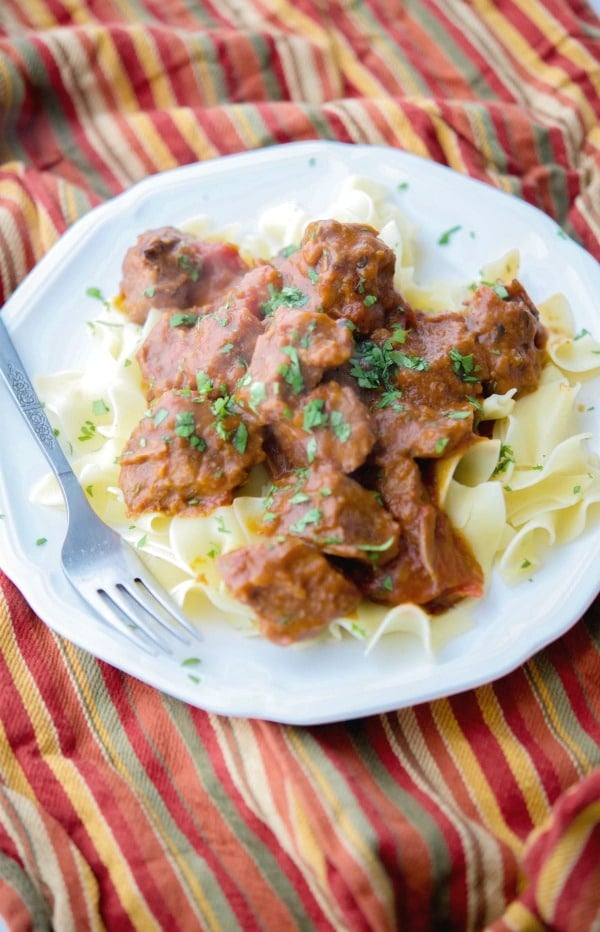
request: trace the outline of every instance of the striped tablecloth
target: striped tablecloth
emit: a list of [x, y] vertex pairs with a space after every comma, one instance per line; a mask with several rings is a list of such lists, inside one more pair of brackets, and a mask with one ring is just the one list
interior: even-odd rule
[[[304, 728], [206, 714], [138, 682], [56, 636], [39, 621], [9, 579], [0, 572], [0, 916], [11, 930], [267, 930], [600, 929], [600, 601], [566, 635], [503, 680], [456, 696], [366, 720]], [[152, 172], [241, 150], [312, 138], [391, 145], [436, 160], [523, 198], [547, 212], [600, 259], [600, 21], [584, 0], [170, 0], [4, 0], [0, 4], [0, 300], [4, 300], [67, 227], [87, 210]], [[4, 465], [19, 457], [2, 435], [0, 453]]]

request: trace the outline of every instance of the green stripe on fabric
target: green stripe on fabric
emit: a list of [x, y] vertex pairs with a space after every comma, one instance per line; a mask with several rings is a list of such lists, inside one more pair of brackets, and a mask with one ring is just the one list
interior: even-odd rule
[[[278, 57], [277, 45], [269, 46], [264, 36], [250, 32], [247, 37], [255, 52], [260, 70], [260, 82], [263, 89], [265, 98], [274, 102], [284, 99], [286, 95], [284, 95], [283, 90], [273, 70], [273, 60]], [[282, 62], [282, 70], [285, 70]]]
[[[425, 32], [436, 40], [445, 55], [459, 73], [472, 92], [474, 97], [488, 98], [492, 100], [498, 97], [497, 92], [492, 89], [485, 76], [476, 66], [473, 60], [468, 56], [466, 48], [466, 38], [464, 49], [456, 42], [437, 16], [431, 13], [429, 7], [421, 3], [410, 2], [410, 14], [413, 19], [420, 24]], [[456, 16], [457, 5], [453, 4], [454, 13], [452, 17], [450, 5], [443, 0], [444, 15], [452, 19], [457, 28], [464, 36], [468, 36], [466, 18], [473, 15], [469, 4], [457, 8], [464, 14], [464, 19]]]
[[[308, 916], [302, 900], [279, 863], [276, 844], [262, 841], [243, 818], [230, 795], [215, 772], [211, 755], [204, 747], [193, 719], [193, 714], [188, 706], [181, 702], [168, 696], [163, 696], [164, 703], [171, 716], [171, 723], [188, 748], [193, 748], [194, 760], [200, 780], [203, 784], [225, 820], [235, 834], [237, 843], [241, 845], [258, 867], [262, 875], [279, 902], [285, 904], [291, 914], [299, 920], [299, 927], [303, 928], [308, 921]], [[226, 728], [230, 727], [225, 719], [220, 719], [221, 725]], [[194, 811], [190, 809], [190, 817], [196, 818]], [[215, 716], [210, 715], [209, 721], [215, 720]], [[273, 829], [268, 828], [270, 836]], [[189, 807], [185, 800], [181, 802]]]
[[[43, 890], [40, 890], [17, 862], [0, 851], [0, 920], [5, 917], [10, 895], [7, 891], [3, 891], [3, 885], [12, 889], [15, 898], [21, 900], [22, 910], [18, 916], [20, 929], [30, 929], [36, 932], [52, 932], [53, 928], [51, 912]], [[17, 918], [13, 913], [13, 918]], [[22, 914], [26, 911], [27, 915]]]
[[[88, 689], [93, 698], [93, 711], [79, 686], [79, 675], [61, 645], [63, 659], [71, 674], [71, 682], [85, 711], [89, 729], [93, 734], [97, 744], [118, 776], [127, 781], [152, 825], [157, 839], [163, 847], [189, 903], [201, 914], [201, 908], [181, 867], [184, 862], [189, 873], [199, 880], [214, 915], [223, 929], [237, 928], [237, 919], [211, 868], [181, 828], [186, 825], [193, 826], [201, 837], [206, 838], [201, 811], [180, 795], [180, 786], [174, 762], [166, 759], [162, 752], [165, 746], [156, 742], [154, 733], [143, 732], [153, 756], [150, 762], [154, 770], [157, 763], [163, 773], [169, 776], [174, 794], [185, 815], [170, 812], [160, 792], [144, 768], [147, 762], [141, 761], [129, 739], [107, 689], [97, 662], [82, 651], [77, 654]], [[278, 862], [276, 855], [256, 835], [242, 818], [232, 798], [228, 795], [215, 771], [212, 759], [200, 740], [188, 706], [178, 700], [155, 691], [155, 699], [161, 703], [176, 733], [193, 758], [196, 776], [230, 828], [237, 841], [258, 865], [279, 900], [287, 904], [291, 913], [300, 918], [307, 915], [303, 904]], [[107, 745], [95, 726], [94, 719], [100, 720], [111, 736], [111, 746]], [[129, 707], [135, 715], [135, 699], [128, 688]], [[214, 854], [209, 838], [206, 847]], [[200, 915], [204, 922], [209, 922], [209, 917]], [[131, 684], [123, 680], [125, 688]], [[237, 895], [243, 896], [241, 889]]]
[[[26, 39], [16, 38], [13, 43], [22, 56], [28, 71], [28, 78], [36, 94], [39, 103], [43, 102], [43, 108], [51, 125], [61, 152], [86, 178], [92, 191], [100, 198], [105, 199], [115, 193], [106, 182], [104, 176], [84, 157], [80, 142], [72, 133], [73, 120], [68, 118], [56, 94], [56, 90], [36, 47]], [[54, 56], [54, 49], [48, 48], [48, 54]], [[78, 120], [74, 125], [80, 128]]]
[[598, 765], [598, 744], [581, 725], [573, 710], [572, 704], [555, 667], [550, 660], [547, 652], [542, 652], [525, 665], [524, 670], [533, 692], [544, 713], [549, 729], [557, 742], [574, 761], [578, 771], [582, 775], [588, 773], [593, 767]]
[[[290, 747], [314, 784], [317, 777], [319, 788], [326, 780], [328, 790], [327, 799], [321, 794], [321, 802], [329, 811], [330, 820], [344, 840], [345, 846], [361, 864], [372, 883], [377, 883], [376, 893], [381, 902], [393, 902], [393, 878], [385, 870], [385, 865], [377, 855], [381, 845], [381, 839], [364, 811], [345, 774], [338, 770], [325, 750], [327, 743], [325, 739], [319, 742], [307, 731], [289, 728], [287, 732]], [[432, 875], [440, 899], [433, 904], [435, 916], [448, 918], [446, 895], [443, 882], [452, 873], [452, 859], [437, 823], [419, 804], [412, 795], [399, 786], [374, 752], [368, 731], [370, 722], [354, 721], [350, 731], [350, 739], [362, 764], [369, 771], [377, 785], [377, 791], [394, 804], [400, 817], [404, 819], [419, 833], [431, 855]], [[333, 810], [327, 800], [336, 801]], [[369, 854], [368, 860], [363, 857], [364, 851]], [[356, 844], [360, 838], [360, 849]], [[400, 841], [396, 834], [395, 841]]]
[[[85, 709], [88, 727], [95, 739], [98, 748], [113, 769], [116, 778], [126, 781], [147, 819], [156, 840], [169, 860], [169, 864], [181, 887], [181, 893], [192, 907], [196, 907], [196, 914], [207, 923], [206, 928], [212, 928], [212, 918], [203, 915], [185, 872], [180, 869], [182, 856], [188, 872], [196, 878], [213, 913], [217, 915], [224, 928], [235, 928], [236, 919], [211, 868], [185, 835], [167, 808], [159, 791], [145, 769], [129, 739], [106, 687], [97, 662], [82, 652], [79, 657], [88, 689], [93, 696], [93, 715], [86, 697], [79, 689], [79, 678], [61, 644], [60, 646], [66, 667], [70, 670], [72, 687], [77, 691], [81, 706]], [[101, 720], [112, 738], [109, 745], [99, 733], [93, 719]], [[90, 793], [96, 795], [93, 779], [86, 782]], [[189, 818], [200, 824], [192, 813]], [[135, 864], [131, 869], [135, 876]], [[147, 887], [144, 892], [148, 896]]]
[[534, 122], [532, 129], [536, 147], [537, 161], [549, 171], [549, 189], [551, 193], [554, 209], [554, 215], [560, 225], [565, 224], [570, 207], [570, 200], [568, 192], [568, 180], [566, 167], [559, 164], [552, 144], [550, 129]]

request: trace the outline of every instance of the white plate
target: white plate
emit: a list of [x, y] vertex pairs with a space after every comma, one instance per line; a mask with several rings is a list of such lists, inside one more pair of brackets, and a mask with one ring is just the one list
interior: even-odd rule
[[[124, 671], [194, 705], [218, 713], [306, 724], [348, 719], [394, 709], [462, 691], [502, 676], [570, 628], [583, 613], [600, 588], [600, 526], [593, 527], [579, 540], [554, 552], [534, 580], [509, 590], [494, 576], [488, 593], [475, 610], [475, 625], [430, 657], [410, 635], [387, 638], [365, 659], [361, 643], [352, 640], [287, 649], [241, 636], [227, 627], [210, 626], [198, 651], [197, 683], [182, 664], [186, 651], [169, 659], [148, 657], [105, 628], [78, 598], [60, 572], [59, 555], [65, 527], [65, 515], [31, 504], [28, 497], [34, 483], [48, 468], [2, 383], [0, 390], [2, 429], [0, 484], [0, 563], [42, 619], [56, 632]], [[249, 230], [264, 207], [294, 198], [310, 211], [322, 208], [349, 173], [381, 180], [394, 190], [403, 182], [410, 183], [396, 195], [420, 227], [419, 239], [435, 260], [421, 272], [463, 281], [476, 279], [482, 264], [517, 246], [522, 256], [522, 280], [536, 301], [563, 290], [575, 311], [577, 326], [599, 332], [597, 296], [600, 292], [600, 269], [593, 258], [561, 234], [557, 224], [531, 206], [438, 165], [393, 149], [311, 141], [274, 147], [180, 168], [145, 180], [79, 220], [37, 266], [4, 307], [2, 314], [31, 375], [76, 365], [87, 350], [86, 322], [95, 312], [84, 292], [92, 284], [110, 296], [118, 291], [122, 255], [140, 231], [164, 224], [179, 225], [195, 214], [207, 213], [219, 224], [240, 221]], [[600, 437], [600, 409], [586, 413], [584, 427]], [[439, 235], [460, 223], [461, 229], [445, 247], [436, 246]], [[587, 391], [599, 393], [597, 379]], [[49, 540], [44, 547], [35, 544], [42, 536]]]

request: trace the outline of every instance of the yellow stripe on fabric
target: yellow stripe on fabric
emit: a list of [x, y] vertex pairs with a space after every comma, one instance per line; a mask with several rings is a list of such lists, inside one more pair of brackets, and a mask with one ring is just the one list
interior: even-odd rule
[[[495, 5], [483, 0], [474, 0], [474, 6], [466, 5], [463, 0], [446, 0], [445, 10], [460, 31], [471, 38], [486, 60], [489, 69], [518, 102], [530, 112], [535, 114], [537, 120], [559, 126], [573, 164], [578, 161], [580, 154], [580, 139], [576, 131], [576, 116], [571, 105], [559, 99], [551, 87], [538, 87], [534, 81], [527, 83], [515, 69], [510, 38], [505, 37], [495, 21]], [[490, 14], [486, 20], [484, 13]], [[544, 82], [539, 78], [539, 84]]]
[[215, 146], [209, 140], [193, 113], [189, 108], [182, 107], [174, 109], [170, 115], [173, 122], [184, 139], [199, 161], [206, 160], [216, 157], [219, 153]]
[[562, 57], [567, 58], [586, 73], [596, 92], [600, 94], [600, 62], [580, 43], [571, 35], [565, 29], [552, 15], [546, 4], [528, 0], [514, 0], [515, 4], [523, 11], [524, 15], [532, 21], [552, 44], [555, 48], [559, 49]]
[[[177, 847], [170, 835], [161, 831], [156, 816], [155, 807], [144, 792], [142, 783], [139, 778], [139, 769], [135, 766], [136, 773], [132, 774], [125, 766], [124, 756], [114, 744], [110, 730], [105, 725], [102, 718], [97, 712], [98, 705], [90, 689], [88, 676], [81, 663], [79, 649], [66, 640], [61, 647], [68, 662], [65, 667], [76, 691], [82, 699], [81, 706], [90, 727], [90, 733], [102, 754], [128, 785], [134, 786], [139, 799], [143, 799], [145, 804], [145, 814], [163, 851], [168, 855], [171, 868], [183, 878], [196, 903], [202, 910], [205, 917], [210, 917], [210, 928], [219, 929], [219, 924], [204, 889], [184, 858], [177, 857]], [[115, 871], [109, 867], [111, 877]]]
[[447, 123], [441, 115], [438, 107], [434, 100], [423, 100], [422, 105], [422, 109], [429, 114], [431, 118], [436, 131], [437, 138], [445, 156], [448, 165], [454, 169], [463, 173], [468, 173], [468, 168], [462, 156], [458, 142], [458, 133], [451, 127]]
[[[31, 22], [33, 30], [40, 30], [52, 29], [62, 24], [53, 16], [49, 10], [48, 5], [44, 0], [27, 0], [26, 11], [28, 26]], [[20, 13], [22, 13], [24, 4], [22, 2], [17, 5]], [[4, 4], [0, 2], [0, 9]]]
[[456, 768], [462, 776], [464, 784], [477, 809], [488, 825], [502, 841], [506, 842], [515, 853], [521, 855], [523, 843], [515, 832], [507, 825], [495, 795], [465, 733], [461, 729], [448, 700], [437, 700], [432, 705], [432, 714], [449, 755], [453, 760]]
[[[10, 163], [2, 167], [5, 173], [16, 167], [15, 180], [5, 177], [0, 181], [0, 187], [3, 197], [15, 204], [25, 223], [27, 236], [37, 259], [57, 240], [58, 232], [46, 210], [32, 199], [27, 190], [25, 180], [21, 181], [22, 173], [21, 166]], [[13, 214], [5, 209], [3, 224], [9, 231], [6, 238], [11, 248], [11, 253], [20, 280], [27, 272], [25, 243], [20, 229]], [[19, 239], [18, 252], [13, 248]]]
[[[116, 866], [111, 872], [112, 881], [125, 911], [135, 927], [149, 929], [154, 927], [154, 918], [144, 902], [142, 892], [136, 885], [128, 864], [106, 823], [101, 811], [81, 775], [71, 760], [63, 756], [52, 718], [43, 700], [36, 683], [20, 652], [13, 636], [10, 643], [5, 645], [5, 660], [14, 684], [27, 711], [38, 749], [45, 763], [55, 776], [83, 824], [88, 826], [92, 840], [104, 863]], [[128, 909], [128, 894], [134, 887], [137, 892], [136, 897]], [[26, 782], [27, 794], [37, 801], [28, 782]], [[13, 786], [18, 792], [22, 792], [23, 787], [18, 783]]]
[[[488, 21], [498, 36], [502, 37], [503, 44], [510, 49], [513, 56], [518, 59], [522, 67], [553, 91], [559, 90], [575, 103], [588, 126], [593, 125], [597, 119], [581, 87], [573, 82], [567, 71], [555, 65], [549, 65], [536, 53], [535, 49], [516, 27], [508, 19], [502, 15], [497, 5], [485, 0], [474, 0], [474, 5], [484, 19]], [[529, 4], [526, 13], [530, 13]]]
[[551, 723], [556, 735], [561, 739], [565, 747], [569, 749], [575, 762], [579, 765], [580, 773], [588, 773], [592, 767], [592, 761], [583, 752], [582, 748], [575, 738], [571, 736], [569, 729], [564, 726], [553, 697], [543, 672], [539, 667], [538, 662], [533, 658], [527, 665], [527, 671], [543, 704], [543, 711]]
[[273, 20], [278, 20], [279, 28], [297, 36], [306, 36], [316, 43], [327, 46], [329, 37], [328, 30], [300, 11], [295, 5], [284, 0], [267, 0], [268, 20], [264, 17], [257, 6], [245, 3], [241, 3], [237, 0], [219, 0], [219, 10], [222, 15], [226, 16], [240, 28], [249, 26], [258, 31], [269, 26], [273, 27]]
[[376, 79], [368, 69], [361, 64], [354, 51], [340, 34], [336, 33], [331, 38], [332, 48], [342, 74], [357, 88], [359, 95], [369, 98], [382, 97], [386, 96], [386, 88], [380, 81]]
[[[504, 754], [506, 762], [521, 792], [533, 824], [539, 824], [546, 816], [551, 806], [532, 760], [524, 744], [516, 738], [507, 723], [500, 703], [492, 685], [480, 687], [476, 692], [478, 704], [481, 710], [484, 721], [498, 742]], [[536, 774], [536, 781], [532, 778]]]
[[[104, 925], [98, 913], [98, 884], [89, 866], [76, 846], [65, 834], [55, 831], [50, 835], [39, 808], [32, 800], [8, 787], [0, 788], [0, 806], [3, 812], [2, 823], [5, 830], [12, 840], [22, 861], [28, 877], [36, 888], [51, 891], [53, 928], [66, 932], [81, 928], [81, 905], [86, 909], [86, 929], [103, 929]], [[72, 903], [77, 911], [77, 917], [73, 915]], [[78, 926], [74, 919], [80, 920]]]
[[486, 125], [483, 113], [479, 107], [474, 107], [467, 110], [467, 114], [474, 137], [474, 144], [478, 151], [484, 155], [486, 162], [486, 172], [496, 186], [508, 193], [514, 193], [513, 181], [501, 170], [499, 170], [497, 155], [499, 154], [506, 161], [506, 154], [500, 149], [494, 150], [491, 140], [490, 130]]
[[[118, 129], [108, 132], [104, 129], [100, 132], [97, 127], [105, 123], [116, 124], [109, 116], [113, 110], [112, 103], [99, 93], [99, 81], [88, 82], [84, 87], [80, 86], [80, 76], [90, 72], [88, 52], [75, 37], [74, 32], [55, 34], [53, 43], [49, 43], [50, 50], [55, 52], [56, 61], [61, 70], [65, 87], [69, 93], [80, 124], [90, 144], [122, 186], [127, 186], [133, 178], [140, 178], [147, 172], [130, 149], [113, 144], [121, 138]], [[99, 65], [105, 73], [105, 78], [117, 97], [121, 99], [121, 109], [136, 109], [137, 105], [121, 62], [114, 49], [114, 43], [107, 32], [101, 32], [103, 50], [108, 53], [108, 71], [104, 54], [99, 54]], [[110, 72], [111, 62], [114, 70]], [[122, 106], [127, 100], [127, 107]]]
[[335, 113], [346, 129], [353, 142], [375, 144], [384, 144], [386, 140], [381, 130], [371, 118], [368, 108], [364, 106], [363, 102], [348, 98], [337, 101], [329, 106], [328, 111]]
[[190, 61], [198, 88], [198, 99], [202, 101], [203, 106], [215, 106], [225, 98], [225, 93], [221, 71], [215, 64], [211, 64], [210, 58], [207, 54], [207, 43], [212, 55], [215, 55], [214, 47], [207, 36], [189, 36], [188, 41], [188, 49], [190, 53]]
[[327, 889], [327, 863], [322, 845], [312, 829], [312, 813], [307, 811], [301, 799], [293, 792], [293, 788], [289, 786], [286, 790], [286, 796], [289, 807], [294, 829], [294, 835], [299, 852], [304, 862], [310, 866], [312, 872], [324, 889]]
[[501, 917], [502, 927], [513, 932], [548, 932], [548, 928], [546, 924], [540, 921], [538, 917], [521, 901], [515, 899], [507, 908]]
[[[382, 716], [381, 722], [391, 748], [404, 769], [426, 797], [434, 798], [435, 804], [445, 816], [460, 840], [464, 860], [467, 895], [466, 900], [467, 928], [475, 928], [480, 905], [480, 898], [490, 900], [490, 894], [486, 887], [491, 881], [494, 885], [502, 887], [503, 864], [497, 840], [485, 829], [474, 823], [466, 827], [467, 820], [448, 791], [448, 785], [443, 776], [434, 757], [430, 752], [424, 735], [412, 709], [406, 709], [401, 712], [402, 728], [406, 736], [406, 742], [417, 766], [411, 762], [407, 753], [403, 752], [394, 730], [390, 716]], [[483, 877], [478, 876], [478, 854], [483, 854]], [[432, 874], [436, 866], [432, 864]]]
[[[300, 12], [295, 5], [284, 0], [272, 0], [269, 4], [269, 20], [277, 19], [281, 28], [297, 37], [304, 36], [322, 47], [331, 49], [331, 56], [341, 69], [357, 88], [363, 97], [385, 96], [385, 88], [362, 64], [347, 41], [339, 32], [324, 28], [309, 17]], [[264, 28], [266, 24], [261, 13], [254, 10], [249, 6], [228, 0], [221, 0], [220, 9], [223, 14], [232, 16], [239, 25], [249, 25], [254, 28]]]
[[130, 36], [144, 73], [144, 77], [152, 94], [156, 109], [169, 109], [177, 105], [177, 99], [172, 89], [164, 63], [157, 48], [156, 43], [151, 33], [145, 29], [131, 28]]
[[[304, 881], [334, 929], [339, 923], [339, 914], [330, 898], [322, 894], [327, 888], [327, 863], [321, 842], [313, 829], [315, 822], [313, 813], [307, 811], [301, 791], [296, 789], [294, 779], [278, 781], [270, 764], [271, 741], [266, 739], [261, 723], [239, 718], [227, 719], [211, 714], [210, 718], [229, 776], [247, 807], [264, 825], [268, 825], [277, 840], [278, 847], [296, 864], [299, 854], [303, 862], [302, 873]], [[292, 897], [287, 888], [287, 876], [282, 883], [270, 868], [270, 858], [280, 859], [270, 845], [268, 861], [263, 854], [258, 858], [240, 837], [239, 841], [269, 882], [273, 895], [278, 897], [281, 909], [287, 911], [288, 915], [294, 915], [294, 898], [300, 894], [294, 884]]]
[[177, 167], [179, 163], [155, 126], [150, 116], [145, 111], [140, 111], [134, 115], [128, 115], [128, 121], [134, 131], [138, 144], [144, 149], [153, 166], [160, 170], [164, 170]]
[[[355, 23], [357, 34], [367, 39], [370, 53], [376, 54], [383, 66], [391, 75], [395, 82], [402, 86], [401, 92], [403, 96], [416, 96], [428, 94], [427, 84], [424, 78], [420, 81], [415, 79], [416, 69], [406, 64], [402, 51], [373, 17], [366, 4], [356, 2], [346, 6], [346, 13], [351, 22]], [[349, 73], [348, 77], [354, 82], [353, 75]], [[373, 72], [373, 66], [371, 62], [369, 71]], [[365, 10], [369, 12], [360, 12]]]
[[[257, 148], [265, 144], [265, 137], [271, 138], [271, 134], [256, 111], [246, 104], [234, 105], [229, 105], [225, 113], [245, 144], [247, 148]], [[257, 134], [248, 115], [252, 114], [260, 124], [263, 130], [263, 134]]]
[[36, 796], [18, 759], [12, 752], [8, 753], [6, 749], [10, 749], [9, 739], [6, 733], [3, 722], [0, 719], [0, 740], [3, 751], [0, 755], [0, 774], [2, 774], [2, 780], [7, 786], [15, 789], [23, 796], [35, 802]]
[[384, 98], [378, 98], [369, 102], [371, 106], [375, 107], [384, 118], [404, 148], [414, 154], [420, 155], [426, 158], [431, 158], [431, 154], [422, 138], [414, 129], [404, 110], [394, 102]]
[[577, 876], [572, 873], [593, 831], [597, 831], [600, 820], [600, 799], [582, 809], [567, 827], [543, 862], [536, 881], [536, 899], [545, 921], [551, 923], [554, 917], [555, 909], [563, 893], [566, 883], [577, 883]]
[[[16, 102], [14, 92], [18, 84], [15, 78], [15, 67], [12, 63], [10, 67], [6, 57], [0, 57], [0, 101], [3, 114], [8, 114]], [[13, 155], [8, 151], [7, 140], [7, 134], [5, 129], [2, 135], [2, 160], [5, 162], [13, 159]]]
[[321, 801], [327, 804], [330, 816], [334, 815], [334, 820], [330, 820], [331, 832], [336, 834], [342, 841], [346, 850], [351, 850], [356, 858], [368, 872], [368, 876], [373, 892], [381, 904], [385, 904], [387, 895], [384, 891], [390, 887], [390, 879], [374, 847], [370, 843], [363, 826], [355, 825], [350, 817], [362, 811], [352, 796], [352, 805], [336, 791], [335, 782], [328, 779], [328, 761], [322, 753], [318, 744], [309, 739], [308, 733], [289, 726], [285, 731], [288, 743], [294, 750], [296, 757], [303, 765], [313, 787], [318, 789]]
[[[92, 34], [95, 38], [98, 54], [96, 60], [97, 67], [101, 70], [105, 81], [115, 99], [117, 111], [138, 110], [138, 102], [128, 74], [126, 66], [121, 54], [117, 49], [110, 29], [102, 25]], [[104, 100], [99, 93], [99, 85], [97, 81], [93, 81], [86, 92], [86, 97], [98, 99], [100, 112], [115, 109], [112, 102]], [[93, 73], [93, 69], [88, 69], [89, 73]]]

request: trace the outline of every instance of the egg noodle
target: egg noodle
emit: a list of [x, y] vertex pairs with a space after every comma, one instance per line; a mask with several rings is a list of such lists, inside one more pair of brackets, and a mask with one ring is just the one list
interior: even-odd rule
[[[549, 334], [546, 361], [538, 390], [515, 401], [514, 390], [484, 399], [479, 419], [493, 422], [487, 435], [466, 450], [436, 462], [440, 506], [467, 539], [488, 580], [493, 566], [512, 584], [529, 578], [542, 562], [547, 548], [563, 544], [580, 535], [600, 508], [600, 468], [588, 444], [591, 434], [580, 432], [578, 394], [582, 380], [600, 375], [600, 346], [585, 330], [576, 335], [567, 299], [558, 294], [536, 303]], [[135, 354], [161, 313], [152, 310], [143, 327], [131, 322], [96, 289], [87, 292], [102, 301], [101, 313], [90, 323], [91, 351], [82, 371], [63, 371], [37, 378], [37, 389], [97, 515], [135, 546], [159, 578], [198, 626], [222, 620], [249, 634], [258, 631], [249, 610], [229, 595], [216, 569], [215, 556], [261, 539], [257, 532], [269, 478], [260, 466], [232, 502], [201, 518], [144, 514], [131, 521], [127, 516], [119, 483], [119, 458], [133, 429], [148, 409]], [[416, 278], [415, 229], [384, 186], [356, 176], [346, 179], [333, 203], [318, 217], [308, 215], [295, 203], [284, 203], [264, 211], [253, 234], [240, 235], [236, 228], [214, 228], [207, 217], [196, 218], [184, 227], [197, 236], [237, 242], [244, 256], [266, 258], [299, 241], [309, 220], [326, 218], [371, 224], [396, 255], [396, 288], [415, 309], [438, 311], [459, 307], [474, 285], [439, 282], [424, 287]], [[434, 627], [424, 609], [408, 603], [391, 608], [363, 600], [351, 617], [335, 619], [327, 631], [336, 638], [346, 633], [365, 639], [369, 651], [384, 633], [402, 631], [414, 633], [430, 648], [433, 627], [461, 628], [470, 607], [465, 601], [436, 619]], [[481, 279], [511, 281], [519, 272], [519, 254], [515, 251], [481, 269]], [[33, 489], [32, 498], [41, 504], [63, 506], [62, 496], [53, 477], [47, 476]]]

